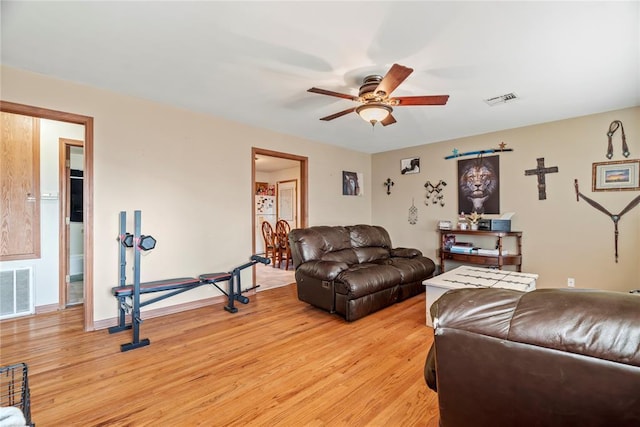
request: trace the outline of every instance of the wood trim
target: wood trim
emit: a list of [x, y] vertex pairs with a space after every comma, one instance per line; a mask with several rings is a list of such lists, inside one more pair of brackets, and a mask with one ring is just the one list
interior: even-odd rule
[[35, 308], [35, 314], [39, 314], [55, 312], [59, 310], [59, 307], [57, 303], [52, 304], [44, 305], [34, 307]]
[[[255, 203], [254, 197], [255, 195], [255, 183], [256, 179], [255, 160], [256, 155], [263, 155], [298, 161], [300, 164], [300, 171], [298, 191], [300, 192], [299, 198], [300, 202], [299, 218], [298, 227], [303, 228], [307, 227], [308, 219], [308, 199], [307, 195], [308, 183], [308, 157], [265, 149], [256, 147], [252, 147], [251, 152], [251, 202], [250, 206], [253, 211]], [[255, 236], [256, 222], [255, 214], [252, 212], [251, 218], [252, 252], [255, 253], [256, 247], [256, 240]], [[255, 265], [252, 269], [252, 282], [255, 287], [256, 282], [255, 275], [256, 277]]]
[[60, 188], [59, 193], [59, 233], [60, 237], [59, 242], [59, 303], [60, 309], [64, 309], [67, 304], [67, 293], [66, 274], [69, 270], [68, 259], [67, 255], [69, 242], [69, 234], [66, 222], [66, 218], [70, 216], [69, 208], [70, 200], [70, 191], [68, 187], [68, 180], [66, 162], [69, 157], [70, 146], [80, 147], [84, 147], [84, 141], [63, 138], [59, 138], [59, 184]]
[[[254, 194], [253, 184], [255, 181], [255, 155], [263, 155], [298, 161], [300, 162], [300, 184], [299, 188], [300, 194], [300, 227], [303, 228], [307, 227], [308, 219], [308, 200], [307, 196], [308, 184], [308, 157], [265, 149], [254, 147], [252, 147], [251, 157], [252, 171], [252, 198]], [[252, 224], [255, 229], [255, 218], [252, 214], [254, 224]], [[253, 198], [250, 206], [254, 205]], [[254, 239], [254, 249], [255, 247], [255, 237]]]
[[93, 321], [94, 317], [93, 296], [93, 199], [93, 136], [94, 130], [93, 117], [10, 102], [0, 100], [0, 111], [65, 122], [83, 125], [85, 130], [84, 147], [84, 186], [83, 190], [84, 216], [83, 220], [84, 224], [84, 303], [83, 307], [84, 331], [94, 331]]

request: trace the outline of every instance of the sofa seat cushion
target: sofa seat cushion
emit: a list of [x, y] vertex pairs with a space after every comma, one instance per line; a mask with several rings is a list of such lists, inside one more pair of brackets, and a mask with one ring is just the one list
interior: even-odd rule
[[420, 256], [413, 258], [391, 258], [390, 261], [391, 266], [395, 267], [401, 273], [401, 284], [411, 283], [424, 280], [427, 278], [432, 276], [435, 269], [435, 264], [431, 259]]
[[335, 285], [335, 292], [347, 295], [351, 298], [359, 298], [365, 295], [372, 294], [382, 290], [396, 286], [400, 284], [402, 276], [399, 270], [388, 265], [383, 265], [371, 263], [365, 263], [352, 266], [338, 275]]

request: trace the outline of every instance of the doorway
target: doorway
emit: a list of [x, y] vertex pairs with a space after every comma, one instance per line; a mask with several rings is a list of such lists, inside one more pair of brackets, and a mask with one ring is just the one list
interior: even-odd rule
[[5, 101], [0, 101], [0, 111], [54, 121], [83, 125], [84, 133], [83, 162], [83, 211], [82, 215], [84, 232], [82, 240], [84, 253], [83, 263], [83, 330], [88, 331], [94, 330], [93, 301], [93, 117], [86, 116]]
[[[262, 223], [266, 221], [275, 229], [275, 222], [280, 219], [285, 219], [289, 224], [291, 228], [307, 227], [307, 194], [308, 158], [288, 153], [262, 149], [253, 147], [252, 152], [252, 188], [251, 192], [252, 204], [253, 253], [264, 254], [265, 248], [262, 232]], [[290, 284], [295, 281], [292, 269], [285, 270], [286, 262], [279, 265], [269, 265], [257, 264], [254, 269], [253, 282], [259, 291]]]
[[60, 267], [59, 288], [59, 303], [61, 309], [84, 303], [84, 225], [83, 220], [84, 196], [83, 192], [84, 182], [84, 141], [60, 138], [59, 143], [60, 219], [59, 263]]

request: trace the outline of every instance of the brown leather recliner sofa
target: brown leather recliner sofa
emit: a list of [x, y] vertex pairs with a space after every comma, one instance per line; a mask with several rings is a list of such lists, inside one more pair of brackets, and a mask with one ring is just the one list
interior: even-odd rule
[[355, 225], [351, 226], [316, 226], [303, 229], [294, 229], [288, 234], [296, 276], [298, 299], [333, 313], [338, 313], [348, 321], [353, 321], [395, 303], [424, 292], [423, 280], [432, 276], [436, 266], [432, 260], [423, 256], [419, 250], [406, 248], [392, 248], [391, 240], [388, 233], [383, 227], [368, 225]]
[[429, 387], [438, 392], [441, 427], [572, 426], [581, 427], [600, 426], [640, 426], [640, 295], [594, 290], [542, 289], [527, 293], [502, 289], [460, 289], [447, 292], [430, 309], [434, 324], [435, 339], [425, 363], [425, 378]]

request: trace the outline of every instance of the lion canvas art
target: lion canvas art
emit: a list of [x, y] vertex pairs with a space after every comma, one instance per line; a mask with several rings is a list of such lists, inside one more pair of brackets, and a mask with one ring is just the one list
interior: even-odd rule
[[458, 181], [459, 185], [458, 204], [458, 212], [463, 212], [467, 214], [474, 212], [481, 214], [500, 214], [499, 193], [499, 155], [487, 157], [479, 157], [474, 159], [458, 161]]

